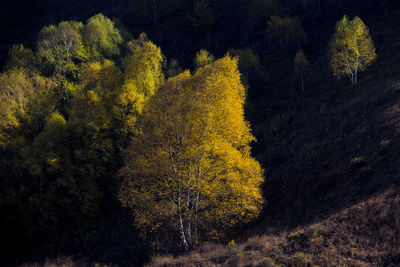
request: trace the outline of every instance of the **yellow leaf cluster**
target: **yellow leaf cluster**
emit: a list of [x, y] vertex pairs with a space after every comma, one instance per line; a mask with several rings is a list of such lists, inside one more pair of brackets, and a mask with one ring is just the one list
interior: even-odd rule
[[336, 25], [336, 31], [332, 39], [330, 46], [330, 51], [331, 57], [330, 66], [332, 69], [335, 76], [339, 78], [343, 76], [348, 76], [351, 80], [353, 84], [357, 83], [357, 72], [364, 70], [373, 63], [377, 56], [375, 52], [375, 48], [368, 29], [362, 20], [358, 16], [351, 20], [345, 15]]
[[263, 172], [259, 164], [250, 154], [250, 142], [254, 141], [249, 124], [244, 117], [245, 89], [241, 83], [237, 59], [227, 56], [197, 70], [194, 74], [186, 71], [175, 77], [169, 79], [163, 87], [151, 99], [138, 122], [138, 131], [125, 157], [125, 165], [120, 174], [125, 178], [118, 197], [122, 203], [132, 209], [136, 223], [144, 233], [154, 230], [163, 225], [168, 225], [176, 230], [185, 246], [195, 246], [198, 242], [215, 237], [215, 230], [221, 231], [220, 238], [226, 228], [240, 222], [247, 222], [259, 214], [263, 201], [260, 186], [263, 181]]

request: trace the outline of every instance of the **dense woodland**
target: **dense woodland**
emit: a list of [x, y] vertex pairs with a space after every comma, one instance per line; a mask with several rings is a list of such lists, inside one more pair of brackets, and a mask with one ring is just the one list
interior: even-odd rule
[[399, 4], [398, 0], [281, 0], [221, 1], [205, 0], [49, 1], [29, 1], [20, 7], [16, 2], [2, 3], [2, 43], [0, 48], [3, 70], [0, 76], [0, 209], [1, 263], [12, 266], [32, 262], [74, 265], [109, 264], [136, 266], [146, 263], [156, 266], [175, 265], [228, 266], [326, 266], [342, 264], [365, 266], [400, 264], [400, 251], [396, 245], [400, 241], [398, 153], [400, 148], [398, 115], [400, 55]]

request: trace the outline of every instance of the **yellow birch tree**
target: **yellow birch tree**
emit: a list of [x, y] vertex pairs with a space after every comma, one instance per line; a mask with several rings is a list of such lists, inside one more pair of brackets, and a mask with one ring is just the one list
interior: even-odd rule
[[375, 61], [376, 57], [375, 48], [368, 29], [364, 23], [358, 16], [351, 20], [345, 15], [336, 25], [336, 30], [330, 44], [330, 52], [331, 56], [330, 65], [335, 76], [339, 78], [346, 75], [350, 79], [353, 85], [357, 84], [358, 80], [358, 72], [363, 71]]
[[202, 241], [213, 240], [223, 237], [227, 229], [235, 224], [248, 222], [259, 214], [263, 201], [260, 185], [263, 181], [263, 172], [258, 162], [252, 158], [249, 145], [254, 139], [251, 133], [249, 124], [244, 117], [245, 90], [241, 82], [236, 59], [227, 56], [215, 62], [198, 69], [194, 75], [187, 71], [168, 80], [149, 103], [137, 125], [138, 132], [126, 153], [124, 166], [120, 172], [122, 182], [119, 193], [119, 200], [132, 210], [136, 224], [144, 234], [165, 226], [175, 230], [185, 250], [195, 247]]

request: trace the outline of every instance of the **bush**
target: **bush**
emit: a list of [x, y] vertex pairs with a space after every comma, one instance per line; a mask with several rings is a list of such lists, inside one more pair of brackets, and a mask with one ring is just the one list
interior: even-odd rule
[[290, 264], [293, 266], [300, 267], [307, 266], [311, 266], [312, 260], [312, 256], [308, 254], [303, 254], [305, 253], [298, 252], [293, 255], [290, 260]]

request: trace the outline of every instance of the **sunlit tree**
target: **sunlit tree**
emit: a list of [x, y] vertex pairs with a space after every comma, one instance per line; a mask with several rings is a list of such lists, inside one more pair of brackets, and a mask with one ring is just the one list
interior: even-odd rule
[[223, 237], [228, 228], [238, 223], [248, 222], [259, 214], [263, 201], [260, 186], [263, 180], [263, 172], [258, 162], [251, 157], [250, 144], [254, 139], [250, 132], [249, 124], [244, 118], [245, 89], [241, 83], [236, 60], [228, 56], [200, 69], [193, 75], [188, 71], [168, 80], [164, 86], [153, 97], [138, 123], [138, 132], [126, 153], [124, 166], [119, 174], [124, 178], [118, 196], [124, 205], [132, 209], [136, 225], [144, 233], [155, 231], [160, 228], [169, 227], [175, 230], [185, 250], [197, 246], [200, 242], [217, 239]]
[[351, 20], [345, 15], [336, 25], [336, 30], [332, 38], [330, 45], [330, 54], [331, 58], [330, 63], [334, 75], [339, 78], [346, 75], [351, 81], [354, 86], [358, 81], [358, 72], [363, 71], [375, 61], [376, 57], [375, 48], [368, 29], [362, 20], [358, 16]]
[[212, 63], [215, 61], [214, 56], [206, 50], [205, 49], [201, 49], [198, 53], [197, 51], [195, 58], [194, 63], [196, 69], [203, 67]]
[[77, 64], [85, 59], [85, 53], [80, 32], [83, 27], [82, 22], [64, 21], [56, 26], [54, 25], [44, 27], [39, 34], [38, 47], [38, 55], [45, 65], [46, 65], [54, 72], [58, 74], [69, 78], [73, 77], [77, 74], [78, 68]]
[[21, 119], [25, 116], [29, 101], [35, 90], [31, 81], [31, 80], [24, 70], [13, 69], [12, 70], [2, 74], [0, 74], [0, 145], [4, 146], [12, 142], [12, 139], [16, 137], [16, 130], [20, 125]]
[[104, 57], [109, 58], [115, 57], [120, 54], [120, 46], [123, 40], [119, 31], [115, 26], [113, 22], [102, 14], [97, 14], [89, 19], [83, 30], [83, 39], [86, 46], [89, 51], [89, 55], [92, 59], [96, 59], [98, 60]]
[[113, 109], [116, 118], [119, 123], [120, 136], [123, 143], [129, 139], [134, 130], [134, 126], [138, 116], [141, 114], [146, 103], [162, 84], [165, 78], [162, 69], [162, 65], [163, 57], [160, 48], [146, 38], [148, 37], [144, 34], [141, 34], [138, 39], [128, 43], [130, 53], [124, 61], [124, 72], [123, 76], [124, 82], [120, 89], [116, 90], [116, 97]]

